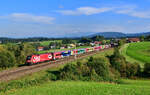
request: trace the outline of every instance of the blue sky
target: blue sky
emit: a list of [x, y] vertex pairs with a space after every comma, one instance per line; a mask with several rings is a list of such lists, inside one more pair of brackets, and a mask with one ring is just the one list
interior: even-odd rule
[[150, 31], [150, 0], [2, 0], [0, 3], [0, 37], [10, 37], [14, 38], [31, 37], [67, 37], [80, 36], [87, 35], [100, 32], [109, 32], [113, 31], [127, 33], [135, 33], [146, 32]]

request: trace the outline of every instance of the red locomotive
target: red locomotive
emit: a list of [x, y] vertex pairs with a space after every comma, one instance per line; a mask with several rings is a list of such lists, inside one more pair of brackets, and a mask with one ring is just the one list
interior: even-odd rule
[[26, 60], [26, 64], [30, 65], [43, 62], [48, 61], [49, 61], [53, 60], [53, 56], [52, 53], [48, 53], [44, 54], [36, 55], [28, 56]]

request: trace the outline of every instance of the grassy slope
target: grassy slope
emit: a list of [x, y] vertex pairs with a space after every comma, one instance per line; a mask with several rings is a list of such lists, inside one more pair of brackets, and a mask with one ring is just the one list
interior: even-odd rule
[[121, 47], [120, 51], [123, 56], [125, 57], [128, 62], [135, 63], [139, 63], [141, 66], [142, 67], [145, 65], [143, 64], [147, 62], [150, 63], [150, 42], [141, 42], [139, 43], [135, 43], [125, 44], [125, 45]]
[[139, 43], [131, 43], [128, 48], [126, 54], [127, 52], [127, 55], [137, 60], [141, 61], [145, 63], [150, 63], [150, 42], [141, 42]]
[[[55, 82], [51, 82], [44, 84], [40, 86], [29, 87], [29, 88], [17, 90], [18, 91], [12, 91], [7, 93], [9, 95], [150, 95], [150, 81], [146, 80], [123, 80], [127, 83], [123, 84], [116, 84], [106, 83], [88, 82], [74, 82], [76, 81], [68, 82], [59, 81]], [[5, 94], [6, 95], [6, 92]]]
[[129, 46], [129, 44], [126, 44], [122, 46], [120, 50], [120, 52], [126, 59], [126, 61], [133, 63], [138, 63], [143, 67], [144, 62], [137, 60], [127, 55], [127, 53], [126, 53]]

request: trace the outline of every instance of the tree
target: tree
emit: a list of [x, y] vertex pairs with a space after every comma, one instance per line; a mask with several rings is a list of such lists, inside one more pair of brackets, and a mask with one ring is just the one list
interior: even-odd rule
[[141, 37], [140, 35], [140, 40], [143, 41], [144, 41], [145, 37], [143, 34]]
[[145, 39], [148, 41], [150, 41], [150, 35], [148, 35], [148, 37], [147, 35]]
[[104, 37], [102, 36], [97, 35], [97, 36], [92, 37], [91, 39], [94, 41], [100, 41], [104, 40]]
[[134, 64], [130, 63], [129, 63], [127, 63], [126, 66], [126, 71], [127, 77], [132, 77], [139, 74], [139, 69], [140, 71], [139, 64], [135, 63]]
[[31, 43], [32, 47], [33, 45], [35, 49], [36, 47], [36, 49], [42, 45], [38, 42], [39, 43]]
[[102, 40], [102, 43], [103, 45], [106, 44], [106, 40]]
[[109, 76], [109, 67], [105, 59], [101, 58], [96, 58], [92, 61], [93, 65], [93, 68], [97, 74], [101, 77], [108, 78]]
[[6, 50], [2, 50], [4, 51], [0, 51], [0, 67], [6, 69], [8, 67], [13, 67], [16, 63], [15, 56], [13, 55], [14, 54]]
[[84, 43], [88, 43], [92, 41], [91, 39], [84, 37], [82, 37], [79, 42]]
[[119, 40], [119, 41], [118, 45], [121, 46], [125, 44], [126, 43], [126, 39], [123, 39]]
[[144, 66], [144, 72], [145, 76], [150, 77], [150, 63], [145, 63]]
[[111, 41], [110, 40], [106, 40], [106, 43], [109, 44], [110, 44]]
[[51, 42], [49, 45], [50, 49], [52, 45], [54, 49], [55, 48], [56, 50], [56, 48], [59, 49], [62, 45], [62, 43], [60, 42]]
[[34, 46], [30, 45], [32, 44], [27, 43], [17, 44], [18, 45], [14, 44], [8, 44], [10, 43], [6, 44], [2, 47], [1, 45], [0, 48], [0, 67], [2, 68], [13, 67], [15, 65], [24, 64], [26, 60], [26, 58], [27, 56], [32, 54], [35, 53], [35, 49]]
[[70, 39], [63, 39], [62, 42], [62, 44], [70, 44], [74, 42]]
[[112, 67], [119, 71], [121, 76], [124, 77], [126, 77], [126, 61], [124, 57], [124, 56], [121, 55], [119, 51], [119, 48], [115, 48], [114, 54], [111, 56], [110, 57], [110, 62], [112, 66]]
[[36, 52], [34, 47], [30, 44], [26, 43], [23, 43], [17, 46], [17, 50], [15, 51], [15, 55], [17, 63], [20, 64], [24, 64], [27, 56], [31, 55]]

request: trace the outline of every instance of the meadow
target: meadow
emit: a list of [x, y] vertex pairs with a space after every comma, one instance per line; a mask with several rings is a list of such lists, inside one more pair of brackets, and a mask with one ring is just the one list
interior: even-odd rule
[[134, 58], [127, 55], [127, 50], [130, 44], [129, 43], [124, 45], [120, 48], [120, 53], [125, 57], [127, 62], [135, 63], [139, 63], [143, 69], [144, 65], [144, 62], [134, 59]]
[[140, 42], [138, 43], [130, 43], [128, 47], [127, 48], [126, 52], [127, 56], [128, 56], [135, 59], [135, 60], [139, 61], [143, 63], [150, 63], [150, 42]]
[[42, 46], [50, 46], [48, 45], [52, 42], [62, 42], [62, 40], [53, 40], [55, 41], [51, 40], [49, 41], [41, 41], [40, 44]]
[[[62, 43], [63, 40], [51, 40], [47, 41], [41, 41], [40, 44], [42, 46], [50, 46], [48, 45], [52, 42], [58, 42]], [[73, 42], [77, 42], [77, 40], [72, 40]]]
[[[14, 91], [7, 92], [7, 95], [150, 95], [150, 90], [149, 92], [150, 86], [150, 81], [148, 80], [122, 80], [125, 82], [122, 84], [106, 83], [102, 82], [98, 83], [99, 82], [88, 82], [74, 81], [70, 81], [66, 82], [64, 81], [50, 82], [43, 84], [39, 86], [35, 86], [21, 89], [17, 90], [12, 90]], [[2, 93], [1, 95], [6, 95], [6, 93], [4, 94]]]

